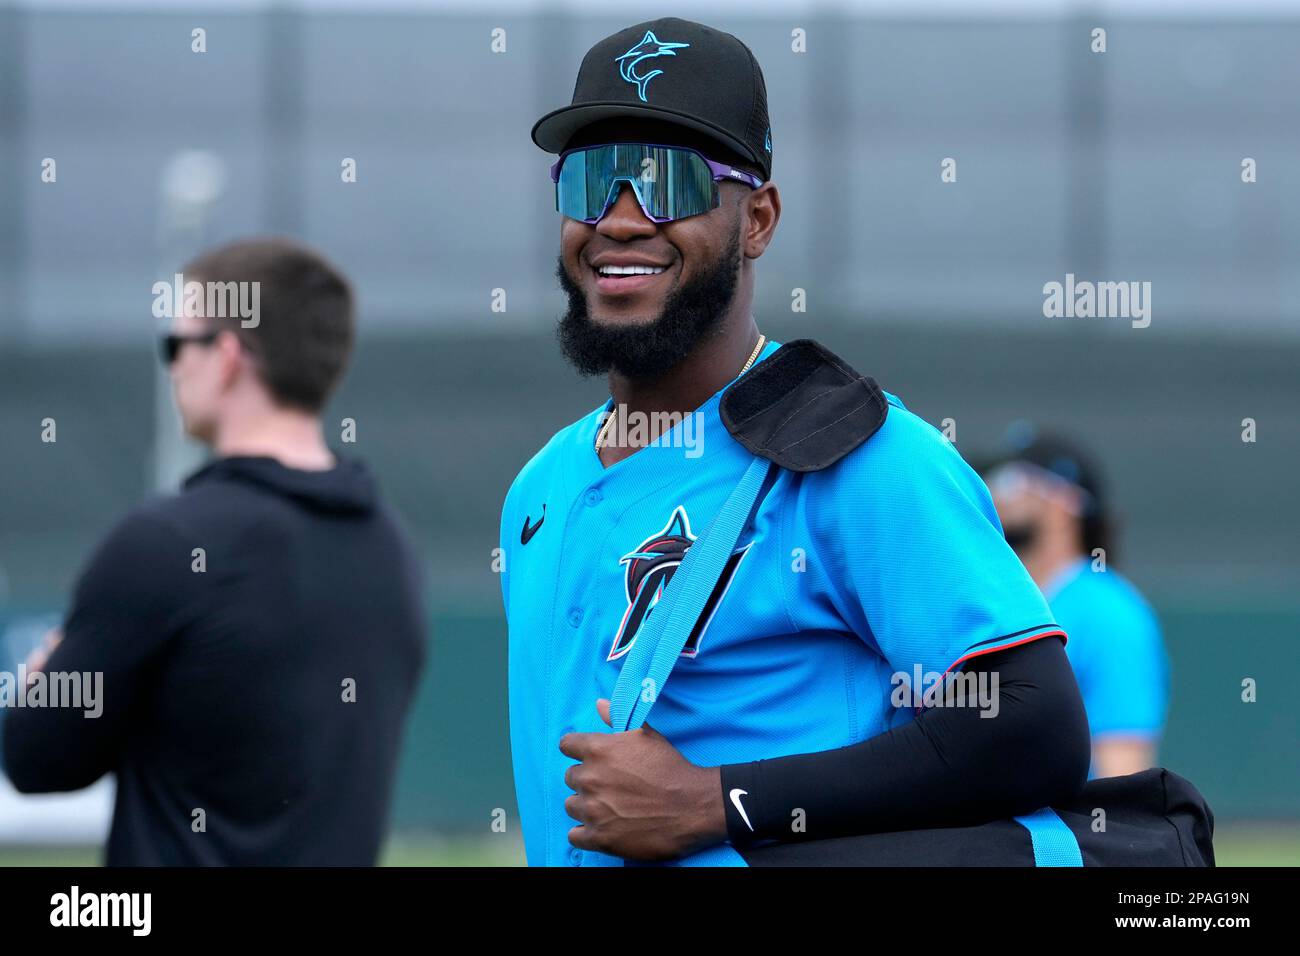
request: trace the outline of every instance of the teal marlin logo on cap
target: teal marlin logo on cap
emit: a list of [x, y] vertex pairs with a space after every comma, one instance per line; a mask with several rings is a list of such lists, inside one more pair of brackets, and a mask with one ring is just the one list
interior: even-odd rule
[[640, 100], [647, 103], [646, 86], [650, 80], [664, 72], [660, 69], [654, 69], [644, 75], [638, 75], [637, 68], [642, 60], [664, 56], [676, 56], [675, 49], [689, 47], [687, 43], [664, 42], [659, 40], [652, 31], [647, 31], [643, 39], [628, 51], [614, 60], [620, 64], [620, 75], [624, 80], [637, 86]]
[[769, 126], [765, 133], [764, 147], [766, 151], [770, 153], [772, 150], [770, 128]]

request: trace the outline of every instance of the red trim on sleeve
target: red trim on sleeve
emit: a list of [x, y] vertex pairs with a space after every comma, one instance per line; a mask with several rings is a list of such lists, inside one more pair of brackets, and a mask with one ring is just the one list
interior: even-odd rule
[[985, 654], [999, 652], [1046, 637], [1053, 636], [1060, 637], [1064, 645], [1068, 639], [1066, 633], [1059, 629], [1044, 631], [1004, 645], [996, 645], [973, 651], [961, 657], [945, 670], [944, 677], [948, 673], [968, 660]]

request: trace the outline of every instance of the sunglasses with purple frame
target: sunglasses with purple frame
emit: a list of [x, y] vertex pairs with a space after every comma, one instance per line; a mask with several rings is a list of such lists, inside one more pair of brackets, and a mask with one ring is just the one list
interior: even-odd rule
[[[556, 187], [556, 210], [569, 217], [591, 225], [598, 222], [618, 196], [612, 187], [622, 180], [631, 185], [644, 214], [655, 223], [663, 223], [706, 212], [719, 204], [716, 183], [725, 179], [735, 180], [756, 189], [763, 185], [763, 180], [733, 166], [711, 160], [694, 148], [661, 144], [634, 143], [614, 143], [579, 147], [562, 152], [550, 169], [550, 176]], [[571, 190], [567, 193], [561, 188], [560, 177], [565, 160], [573, 154], [603, 151], [604, 166], [613, 169], [620, 164], [616, 149], [636, 146], [643, 150], [662, 150], [670, 155], [695, 157], [706, 166], [709, 177], [693, 176], [667, 177], [667, 190], [661, 193], [643, 189], [640, 162], [636, 163], [635, 169], [623, 169], [610, 174], [600, 210], [594, 210], [593, 196], [585, 190]], [[709, 182], [709, 196], [702, 195], [703, 182]], [[677, 214], [667, 214], [670, 207]]]

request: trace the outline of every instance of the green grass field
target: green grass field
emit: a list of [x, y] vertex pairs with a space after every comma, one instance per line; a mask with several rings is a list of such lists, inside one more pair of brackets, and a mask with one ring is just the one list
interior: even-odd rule
[[[491, 838], [441, 838], [424, 835], [395, 837], [386, 847], [381, 858], [381, 866], [448, 866], [453, 867], [476, 866], [523, 866], [524, 862], [522, 843], [513, 837], [503, 836]], [[43, 847], [0, 845], [0, 867], [51, 866], [98, 866], [100, 857], [99, 849], [90, 847]]]
[[[386, 866], [518, 866], [524, 863], [522, 847], [514, 837], [472, 838], [439, 838], [431, 836], [405, 835], [392, 840], [383, 854], [382, 864]], [[1300, 824], [1237, 823], [1220, 825], [1215, 839], [1216, 857], [1219, 866], [1300, 866]], [[8, 847], [0, 847], [0, 866], [93, 866], [98, 864], [98, 849], [82, 847]]]

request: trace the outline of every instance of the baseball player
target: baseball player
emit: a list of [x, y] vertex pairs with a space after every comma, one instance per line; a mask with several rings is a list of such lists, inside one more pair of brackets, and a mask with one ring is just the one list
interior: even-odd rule
[[1072, 635], [1067, 650], [1082, 695], [1092, 737], [1092, 776], [1105, 777], [1135, 773], [1153, 766], [1168, 706], [1169, 668], [1155, 612], [1134, 585], [1114, 568], [1106, 499], [1097, 467], [1082, 449], [1062, 436], [1041, 434], [1022, 422], [1009, 431], [1006, 450], [985, 469], [987, 483], [1010, 543], [1049, 602], [1055, 617]]
[[[1004, 537], [986, 487], [939, 432], [814, 342], [776, 343], [761, 334], [752, 311], [755, 264], [773, 238], [781, 212], [763, 75], [749, 48], [729, 34], [683, 19], [664, 18], [626, 28], [594, 45], [582, 61], [571, 105], [544, 115], [532, 129], [535, 144], [559, 156], [551, 172], [561, 224], [558, 278], [569, 299], [558, 331], [563, 352], [581, 373], [608, 375], [610, 399], [552, 437], [511, 484], [502, 513], [503, 595], [508, 622], [511, 744], [518, 802], [529, 864], [582, 866], [665, 860], [694, 865], [739, 865], [769, 842], [986, 821], [1071, 798], [1084, 784], [1088, 759], [1087, 725], [1058, 624]], [[778, 464], [679, 656], [671, 680], [654, 690], [652, 722], [615, 733], [610, 700], [650, 621], [671, 613], [674, 575], [759, 456]], [[960, 671], [1001, 688], [992, 707], [917, 706], [921, 685]], [[829, 202], [844, 184], [825, 183]]]

